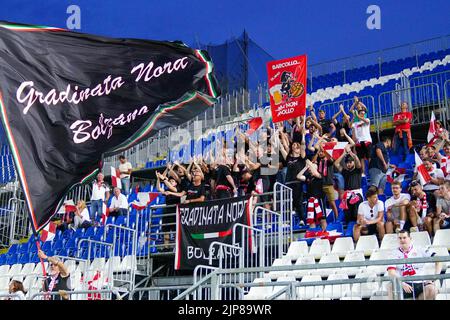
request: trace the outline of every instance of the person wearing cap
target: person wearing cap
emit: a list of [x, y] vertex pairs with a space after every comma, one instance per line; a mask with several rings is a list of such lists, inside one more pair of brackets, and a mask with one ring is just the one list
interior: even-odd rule
[[[341, 173], [344, 178], [344, 192], [340, 206], [340, 208], [344, 210], [345, 220], [347, 223], [351, 221], [356, 221], [359, 205], [363, 200], [361, 184], [361, 176], [362, 172], [361, 167], [361, 163], [357, 155], [353, 153], [349, 145], [347, 145], [343, 153], [334, 163], [337, 170]], [[342, 160], [344, 160], [344, 166], [341, 165]]]
[[38, 258], [49, 261], [50, 270], [48, 276], [44, 281], [43, 287], [43, 291], [48, 293], [53, 292], [59, 292], [61, 295], [50, 295], [48, 300], [61, 300], [65, 299], [64, 291], [68, 291], [71, 289], [69, 287], [70, 275], [69, 271], [62, 261], [56, 257], [50, 257], [45, 254], [42, 250], [38, 250]]

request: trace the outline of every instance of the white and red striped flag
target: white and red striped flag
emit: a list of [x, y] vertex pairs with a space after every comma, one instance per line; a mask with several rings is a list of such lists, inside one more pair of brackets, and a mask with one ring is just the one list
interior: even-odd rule
[[102, 212], [101, 221], [102, 225], [105, 225], [106, 223], [106, 221], [109, 215], [109, 208], [105, 205], [107, 204], [103, 203], [102, 208]]
[[349, 143], [347, 142], [339, 142], [331, 141], [333, 142], [328, 142], [323, 145], [323, 147], [324, 151], [328, 153], [334, 160], [336, 160], [344, 153], [346, 145]]
[[430, 124], [428, 132], [427, 139], [429, 145], [433, 144], [436, 139], [437, 134], [436, 125], [436, 120], [433, 110], [430, 121]]
[[418, 177], [421, 184], [423, 186], [431, 181], [431, 177], [429, 173], [423, 164], [421, 159], [417, 153], [416, 151], [415, 154], [415, 162], [418, 174]]
[[144, 209], [158, 197], [159, 193], [155, 192], [140, 192], [136, 195], [138, 200], [133, 201], [131, 204], [134, 209], [138, 210], [142, 210]]
[[389, 168], [387, 172], [386, 173], [386, 178], [387, 182], [392, 183], [395, 181], [400, 182], [400, 183], [404, 181], [406, 174], [406, 170], [403, 168]]
[[56, 234], [56, 224], [51, 221], [43, 228], [41, 235], [41, 241], [45, 242], [48, 241], [52, 241]]
[[111, 177], [112, 185], [113, 187], [117, 187], [120, 189], [122, 188], [121, 184], [120, 173], [119, 169], [117, 169], [112, 166], [111, 167]]

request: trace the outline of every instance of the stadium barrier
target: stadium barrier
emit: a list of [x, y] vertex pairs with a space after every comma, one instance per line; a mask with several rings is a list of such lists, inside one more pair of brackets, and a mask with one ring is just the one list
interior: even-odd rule
[[156, 287], [136, 288], [129, 293], [129, 300], [171, 300], [185, 290], [190, 286], [186, 285], [184, 286], [174, 286], [160, 287]]
[[[354, 287], [347, 297], [370, 297], [377, 293], [385, 296], [387, 292], [386, 282], [393, 281], [393, 287], [394, 299], [402, 299], [401, 291], [399, 289], [399, 282], [408, 281], [444, 280], [444, 287], [439, 286], [445, 293], [449, 288], [446, 287], [447, 280], [450, 279], [450, 273], [435, 275], [432, 274], [421, 276], [400, 277], [395, 279], [389, 277], [369, 276], [377, 273], [367, 273], [367, 277], [353, 279], [301, 282], [295, 281], [295, 273], [304, 270], [309, 270], [315, 272], [326, 269], [341, 269], [351, 267], [362, 267], [379, 266], [383, 268], [390, 265], [417, 264], [439, 262], [450, 262], [450, 257], [441, 257], [417, 258], [412, 258], [396, 260], [383, 260], [354, 262], [326, 263], [320, 264], [320, 269], [317, 264], [311, 265], [299, 265], [277, 266], [252, 268], [216, 269], [173, 300], [179, 300], [195, 298], [194, 294], [200, 285], [206, 288], [210, 288], [211, 293], [209, 297], [213, 300], [225, 300], [230, 296], [236, 300], [244, 298], [245, 291], [243, 288], [275, 286], [280, 287], [284, 287], [282, 292], [276, 292], [267, 298], [273, 299], [278, 298], [283, 294], [288, 295], [292, 298], [297, 297], [297, 287], [313, 287], [309, 292], [310, 299], [315, 298], [326, 298], [315, 293], [318, 288], [326, 286], [360, 284], [360, 286]], [[278, 272], [282, 281], [254, 283], [222, 282], [227, 276], [245, 274], [245, 273], [254, 274], [261, 272]], [[236, 276], [228, 279], [242, 279], [242, 277]], [[234, 289], [234, 294], [230, 294], [230, 289]], [[289, 280], [285, 279], [291, 275]], [[300, 291], [300, 298], [302, 295], [302, 291]], [[343, 297], [345, 292], [341, 292]]]
[[[114, 296], [117, 300], [121, 299], [117, 291], [109, 289], [108, 290], [102, 289], [104, 290], [91, 290], [69, 291], [64, 291], [63, 294], [68, 297], [68, 300], [111, 300]], [[52, 300], [56, 297], [60, 298], [62, 296], [60, 292], [52, 292], [48, 293], [44, 292], [40, 292], [33, 295], [30, 300]]]

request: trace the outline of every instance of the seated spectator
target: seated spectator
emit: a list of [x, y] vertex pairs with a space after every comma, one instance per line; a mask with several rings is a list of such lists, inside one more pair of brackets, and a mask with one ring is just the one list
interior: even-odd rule
[[128, 202], [127, 197], [123, 194], [121, 192], [119, 188], [115, 187], [113, 191], [114, 195], [112, 198], [111, 203], [109, 208], [109, 212], [110, 216], [114, 216], [127, 215], [128, 211]]
[[445, 179], [450, 179], [450, 143], [445, 143], [445, 145], [443, 147], [444, 155], [442, 155], [439, 152], [436, 154], [438, 159], [439, 159], [440, 169], [442, 170], [445, 177]]
[[438, 229], [446, 229], [450, 228], [450, 180], [445, 180], [444, 184], [440, 185], [441, 197], [438, 198], [436, 204], [436, 214], [433, 225], [435, 234]]
[[[347, 223], [357, 220], [359, 203], [360, 204], [363, 200], [361, 184], [361, 163], [357, 155], [352, 152], [350, 147], [347, 145], [344, 152], [334, 163], [337, 170], [341, 172], [344, 178], [344, 193], [342, 198], [340, 207], [344, 210], [345, 220]], [[344, 160], [344, 166], [341, 166], [341, 161]]]
[[79, 200], [77, 203], [74, 219], [74, 229], [83, 228], [88, 228], [93, 225], [92, 224], [86, 204], [84, 200]]
[[410, 205], [411, 196], [407, 193], [401, 193], [401, 183], [397, 181], [391, 182], [391, 187], [393, 196], [386, 200], [385, 205], [387, 213], [386, 229], [386, 233], [393, 233], [393, 230], [398, 233], [401, 230], [405, 229], [408, 220], [411, 231], [414, 232], [418, 231], [418, 215], [417, 211], [414, 206]]
[[436, 197], [432, 194], [426, 194], [423, 190], [421, 184], [417, 181], [412, 181], [410, 185], [411, 200], [416, 210], [419, 214], [419, 220], [418, 224], [419, 226], [419, 230], [422, 228], [429, 232], [430, 238], [433, 234], [433, 220], [435, 216], [436, 208]]
[[385, 233], [384, 216], [384, 203], [378, 199], [378, 191], [376, 187], [371, 186], [366, 193], [366, 199], [368, 200], [361, 203], [358, 208], [358, 216], [357, 223], [354, 227], [353, 233], [354, 241], [357, 242], [361, 235], [370, 235], [377, 234], [380, 241], [383, 239]]
[[5, 299], [7, 300], [26, 300], [25, 296], [26, 292], [25, 290], [22, 282], [17, 280], [12, 280], [9, 285], [9, 294], [13, 295], [15, 295], [7, 298]]
[[[405, 230], [401, 230], [398, 234], [399, 248], [393, 251], [392, 259], [401, 260], [411, 258], [420, 258], [431, 257], [435, 255], [435, 253], [415, 247], [412, 243], [409, 232]], [[403, 297], [407, 299], [412, 298], [416, 300], [434, 300], [437, 292], [435, 286], [432, 281], [402, 281], [401, 284], [403, 291], [402, 293]], [[416, 264], [390, 265], [387, 269], [389, 277], [404, 277], [425, 275], [424, 269], [425, 264]], [[388, 287], [388, 293], [389, 299], [393, 299], [393, 293], [392, 282], [389, 282]], [[436, 262], [435, 267], [434, 274], [441, 274], [441, 262]]]
[[423, 190], [427, 193], [427, 196], [432, 194], [436, 191], [439, 190], [439, 186], [444, 182], [444, 175], [441, 169], [437, 169], [434, 165], [432, 160], [431, 159], [427, 157], [427, 158], [423, 159], [423, 164], [425, 168], [429, 174], [431, 178], [431, 181], [423, 186]]
[[389, 164], [389, 159], [388, 150], [391, 146], [391, 138], [385, 135], [372, 149], [371, 159], [369, 163], [369, 169], [370, 181], [371, 185], [377, 187], [379, 191], [379, 194], [384, 194], [384, 191], [386, 183], [386, 173], [389, 167], [394, 167]]
[[63, 300], [65, 296], [63, 291], [70, 291], [69, 287], [70, 275], [69, 271], [62, 261], [56, 257], [50, 257], [45, 254], [42, 250], [38, 250], [38, 257], [44, 260], [48, 260], [50, 268], [48, 276], [45, 280], [43, 286], [43, 292], [59, 292], [61, 295], [50, 295], [47, 300]]

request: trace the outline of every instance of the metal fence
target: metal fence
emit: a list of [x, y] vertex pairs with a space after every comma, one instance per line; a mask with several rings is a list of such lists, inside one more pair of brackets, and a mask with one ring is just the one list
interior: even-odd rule
[[54, 299], [61, 300], [114, 300], [121, 300], [120, 296], [117, 291], [109, 289], [103, 290], [84, 290], [74, 291], [54, 292], [47, 293], [45, 292], [37, 293], [32, 296], [30, 300], [56, 300]]

